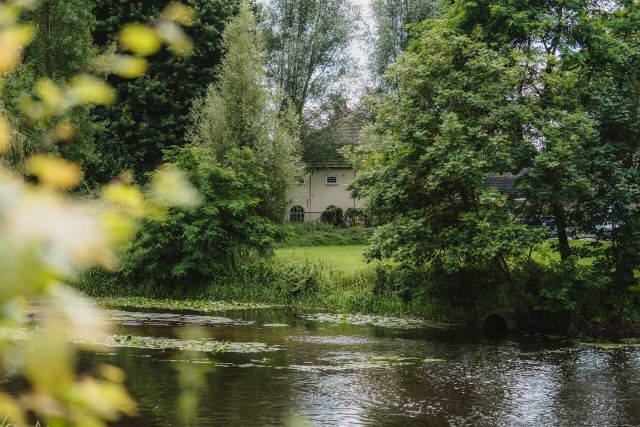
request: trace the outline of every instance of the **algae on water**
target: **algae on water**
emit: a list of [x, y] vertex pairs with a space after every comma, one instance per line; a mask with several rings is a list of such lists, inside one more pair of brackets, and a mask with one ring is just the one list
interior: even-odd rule
[[455, 325], [433, 322], [423, 319], [416, 318], [392, 317], [355, 314], [342, 314], [320, 313], [302, 315], [305, 319], [319, 322], [338, 323], [357, 325], [368, 325], [402, 329], [411, 329], [430, 328], [447, 329], [454, 328]]
[[160, 325], [165, 325], [184, 324], [202, 326], [233, 326], [252, 325], [256, 323], [252, 321], [240, 320], [223, 317], [196, 315], [173, 313], [153, 313], [115, 310], [107, 310], [108, 319], [118, 323], [129, 326], [137, 326], [145, 324]]
[[[255, 342], [226, 342], [207, 339], [185, 340], [174, 338], [122, 335], [94, 336], [68, 335], [65, 339], [78, 345], [101, 346], [112, 348], [130, 348], [164, 350], [174, 350], [216, 353], [257, 353], [278, 351], [283, 350], [281, 346]], [[32, 338], [40, 332], [36, 329], [22, 328], [0, 328], [0, 336], [13, 340], [20, 341]]]
[[[172, 338], [137, 336], [113, 335], [107, 337], [103, 340], [94, 343], [116, 348], [129, 348], [156, 349], [165, 350], [169, 349], [185, 351], [222, 353], [255, 353], [279, 351], [283, 349], [280, 346], [268, 345], [264, 343], [252, 342], [225, 342], [207, 339], [191, 340], [184, 340]], [[83, 344], [83, 339], [79, 338], [78, 343]]]
[[104, 306], [115, 308], [145, 308], [175, 310], [186, 310], [205, 313], [217, 311], [222, 311], [252, 309], [263, 309], [272, 308], [276, 306], [263, 304], [199, 300], [179, 300], [163, 299], [159, 300], [140, 297], [115, 297], [113, 298], [99, 298], [95, 301]]

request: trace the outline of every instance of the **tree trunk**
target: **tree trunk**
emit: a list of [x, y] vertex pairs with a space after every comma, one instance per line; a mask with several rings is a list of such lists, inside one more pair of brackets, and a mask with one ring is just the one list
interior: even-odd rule
[[530, 326], [536, 331], [541, 332], [542, 328], [540, 323], [537, 319], [519, 291], [514, 284], [511, 278], [505, 263], [500, 257], [496, 256], [491, 262], [492, 268], [498, 277], [508, 289], [515, 303], [517, 310], [523, 313]]
[[625, 289], [636, 284], [634, 272], [635, 260], [637, 255], [633, 249], [632, 243], [628, 241], [627, 236], [632, 236], [634, 224], [625, 224], [623, 225], [614, 226], [612, 233], [612, 243], [614, 254], [616, 261], [616, 281], [620, 289]]
[[564, 207], [557, 203], [553, 205], [553, 211], [555, 219], [557, 232], [559, 241], [559, 249], [561, 260], [565, 260], [571, 256], [571, 249], [569, 245], [569, 241], [567, 233], [566, 215], [565, 212]]

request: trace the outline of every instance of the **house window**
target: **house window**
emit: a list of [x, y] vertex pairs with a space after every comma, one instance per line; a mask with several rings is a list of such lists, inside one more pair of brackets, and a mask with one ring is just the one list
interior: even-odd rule
[[326, 179], [326, 184], [329, 185], [337, 185], [337, 177], [335, 176], [327, 176]]
[[290, 214], [289, 216], [290, 222], [304, 222], [305, 218], [304, 208], [301, 206], [295, 206], [290, 209]]

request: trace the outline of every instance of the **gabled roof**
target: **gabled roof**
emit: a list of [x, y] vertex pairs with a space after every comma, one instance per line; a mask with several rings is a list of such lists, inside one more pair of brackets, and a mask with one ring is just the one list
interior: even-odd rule
[[519, 196], [520, 194], [519, 190], [516, 187], [517, 182], [523, 175], [527, 171], [523, 170], [515, 175], [510, 173], [499, 175], [488, 176], [486, 182], [486, 187], [494, 187], [500, 192], [508, 196]]
[[350, 168], [352, 167], [338, 150], [346, 145], [356, 145], [360, 143], [360, 132], [363, 126], [362, 121], [357, 118], [352, 116], [348, 116], [321, 130], [320, 132], [331, 132], [334, 139], [335, 137], [335, 144], [329, 149], [324, 152], [319, 154], [310, 161], [310, 166], [314, 168]]

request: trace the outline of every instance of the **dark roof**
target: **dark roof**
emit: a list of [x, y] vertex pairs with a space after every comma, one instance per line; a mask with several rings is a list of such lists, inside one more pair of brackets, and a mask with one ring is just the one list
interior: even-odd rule
[[310, 166], [314, 168], [350, 168], [352, 167], [344, 157], [337, 151], [332, 150], [332, 152], [326, 152], [321, 155], [317, 155], [310, 163]]
[[523, 176], [524, 171], [515, 175], [510, 173], [502, 175], [496, 175], [487, 177], [486, 184], [487, 187], [494, 187], [500, 192], [509, 196], [516, 196], [520, 194], [516, 187], [517, 180]]
[[361, 121], [353, 117], [346, 117], [320, 131], [323, 132], [331, 132], [332, 137], [335, 138], [335, 144], [331, 147], [311, 160], [310, 166], [314, 168], [350, 168], [352, 167], [338, 150], [346, 145], [356, 145], [360, 143], [360, 132], [363, 126]]

